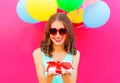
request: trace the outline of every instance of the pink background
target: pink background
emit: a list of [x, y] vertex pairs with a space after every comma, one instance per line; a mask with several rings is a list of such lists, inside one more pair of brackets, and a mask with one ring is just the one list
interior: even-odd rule
[[[39, 41], [42, 39], [43, 35], [43, 31], [44, 27], [43, 27], [45, 23], [31, 24], [26, 23], [21, 20], [18, 16], [16, 12], [16, 6], [19, 0], [2, 0], [0, 3], [0, 83], [38, 83], [34, 64], [32, 56], [32, 52], [35, 48], [39, 47]], [[120, 2], [119, 0], [106, 0], [105, 2], [110, 6], [111, 12], [111, 16], [108, 22], [103, 26], [99, 28], [94, 29], [84, 28], [83, 27], [75, 30], [76, 40], [76, 45], [77, 49], [79, 49], [81, 53], [81, 58], [79, 66], [78, 79], [77, 83], [120, 83], [120, 24], [118, 24], [120, 21], [120, 14], [119, 10], [120, 6], [119, 4]]]

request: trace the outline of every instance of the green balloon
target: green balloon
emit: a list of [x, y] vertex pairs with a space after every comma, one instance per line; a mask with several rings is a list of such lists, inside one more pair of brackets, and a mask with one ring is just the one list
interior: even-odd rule
[[57, 3], [60, 8], [68, 12], [71, 11], [75, 10], [81, 6], [84, 0], [57, 0]]

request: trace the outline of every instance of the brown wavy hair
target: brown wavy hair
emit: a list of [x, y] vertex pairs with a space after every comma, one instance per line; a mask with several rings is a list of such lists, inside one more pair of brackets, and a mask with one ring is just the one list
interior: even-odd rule
[[57, 20], [62, 22], [64, 26], [65, 26], [67, 30], [66, 39], [64, 43], [64, 50], [68, 53], [72, 53], [72, 55], [76, 55], [76, 48], [74, 47], [74, 43], [75, 39], [74, 36], [74, 32], [72, 24], [70, 20], [65, 14], [61, 13], [57, 13], [51, 16], [46, 24], [44, 34], [44, 40], [40, 42], [40, 45], [41, 51], [45, 52], [47, 56], [52, 57], [52, 53], [54, 50], [52, 46], [52, 42], [53, 43], [50, 39], [49, 28], [50, 28], [52, 23]]

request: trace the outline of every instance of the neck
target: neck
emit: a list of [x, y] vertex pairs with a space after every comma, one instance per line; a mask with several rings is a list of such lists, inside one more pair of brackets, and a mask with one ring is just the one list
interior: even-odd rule
[[64, 50], [64, 46], [62, 45], [53, 45], [53, 48], [55, 52], [63, 52]]

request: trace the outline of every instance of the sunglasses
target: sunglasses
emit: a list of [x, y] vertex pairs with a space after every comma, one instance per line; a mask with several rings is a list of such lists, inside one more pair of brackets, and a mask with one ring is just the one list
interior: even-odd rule
[[56, 35], [58, 31], [60, 35], [65, 35], [67, 32], [66, 28], [62, 28], [58, 29], [54, 28], [49, 28], [49, 33], [52, 35]]

